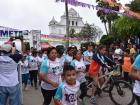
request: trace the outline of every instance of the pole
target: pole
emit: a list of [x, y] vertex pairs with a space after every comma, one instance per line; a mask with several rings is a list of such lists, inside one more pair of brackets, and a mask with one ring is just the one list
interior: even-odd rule
[[66, 48], [70, 47], [69, 46], [69, 18], [68, 9], [68, 5], [67, 0], [65, 0], [65, 6], [66, 18], [66, 37], [67, 39], [66, 44]]
[[21, 105], [23, 105], [23, 98], [22, 85], [22, 79], [21, 68], [21, 64], [19, 62], [18, 67], [18, 76], [20, 88], [20, 95], [21, 93], [20, 97], [21, 101]]

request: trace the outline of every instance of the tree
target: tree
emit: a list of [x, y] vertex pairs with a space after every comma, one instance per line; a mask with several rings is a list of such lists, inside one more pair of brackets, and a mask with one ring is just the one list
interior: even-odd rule
[[76, 36], [82, 40], [85, 41], [92, 41], [96, 39], [96, 38], [102, 34], [102, 33], [101, 29], [97, 27], [93, 24], [91, 25], [87, 23], [86, 25], [85, 23], [85, 25], [80, 32], [80, 34], [79, 32]]
[[127, 17], [123, 16], [125, 17], [122, 17], [115, 21], [114, 26], [115, 30], [117, 30], [117, 32], [115, 34], [119, 37], [117, 38], [125, 39], [131, 36], [135, 36], [133, 35], [137, 36], [140, 35], [140, 21], [135, 19], [131, 19]]
[[[118, 38], [125, 39], [131, 36], [140, 36], [140, 21], [134, 18], [130, 18], [123, 16], [125, 17], [122, 17], [115, 21], [114, 25], [113, 23], [114, 30], [117, 30], [115, 31], [114, 32], [117, 36]], [[135, 0], [130, 3], [132, 4], [127, 4], [127, 5], [130, 9], [131, 10], [135, 12], [139, 12], [140, 14], [140, 6], [139, 8], [140, 3], [139, 0]]]
[[[108, 35], [112, 32], [111, 28], [112, 30], [112, 24], [119, 16], [118, 17], [117, 13], [107, 13], [103, 10], [98, 10], [97, 13], [97, 15], [100, 19], [102, 23], [104, 23], [105, 28], [106, 30], [106, 34]], [[108, 9], [112, 9], [118, 11], [119, 9], [119, 7], [118, 6], [112, 7], [106, 2], [100, 1], [99, 0], [97, 1], [98, 3], [98, 7], [102, 7]], [[108, 23], [108, 28], [107, 26]]]
[[74, 28], [71, 28], [69, 32], [69, 37], [71, 38], [75, 38], [76, 36], [76, 32]]
[[132, 4], [126, 4], [126, 7], [127, 5], [130, 9], [131, 10], [135, 12], [136, 12], [140, 13], [140, 0], [135, 0], [130, 3]]

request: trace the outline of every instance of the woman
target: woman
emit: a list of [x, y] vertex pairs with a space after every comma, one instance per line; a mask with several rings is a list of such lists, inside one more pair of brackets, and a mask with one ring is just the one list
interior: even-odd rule
[[29, 59], [29, 72], [30, 76], [31, 86], [33, 86], [33, 79], [34, 81], [34, 85], [35, 89], [38, 89], [37, 84], [38, 68], [38, 63], [37, 52], [38, 51], [34, 50], [33, 49], [32, 54]]
[[40, 79], [42, 80], [41, 83], [41, 90], [44, 98], [44, 102], [43, 105], [50, 105], [52, 98], [54, 98], [54, 96], [56, 92], [58, 85], [59, 84], [61, 80], [60, 80], [62, 72], [63, 72], [63, 68], [61, 62], [57, 57], [57, 52], [55, 47], [51, 47], [47, 49], [47, 54], [48, 58], [43, 60], [41, 65], [40, 72]]
[[27, 83], [28, 83], [29, 75], [28, 61], [26, 59], [26, 55], [23, 55], [21, 62], [20, 60], [21, 67], [22, 81], [22, 82], [24, 85], [24, 90], [28, 90]]
[[[97, 86], [98, 86], [98, 84], [99, 82], [101, 86], [102, 85], [104, 81], [104, 80], [102, 77], [99, 81], [98, 78], [98, 74], [101, 75], [103, 74], [105, 69], [103, 68], [107, 68], [110, 69], [111, 68], [108, 64], [112, 65], [116, 65], [115, 64], [112, 60], [105, 56], [106, 51], [106, 47], [101, 45], [102, 46], [99, 46], [97, 53], [96, 52], [93, 56], [92, 61], [89, 68], [89, 73], [93, 78]], [[96, 88], [93, 88], [93, 96], [91, 98], [91, 103], [95, 104], [96, 102], [95, 96], [96, 94], [95, 95], [96, 91]]]
[[64, 63], [65, 65], [70, 64], [73, 59], [74, 51], [75, 50], [71, 47], [70, 46], [67, 50], [67, 53], [64, 58], [65, 58], [65, 62]]

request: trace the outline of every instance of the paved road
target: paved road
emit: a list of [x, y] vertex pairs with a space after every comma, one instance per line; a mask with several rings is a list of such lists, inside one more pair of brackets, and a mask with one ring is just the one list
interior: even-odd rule
[[[30, 88], [30, 90], [28, 91], [23, 91], [23, 97], [24, 105], [42, 105], [43, 100], [42, 95], [40, 91], [40, 89], [36, 90], [34, 88]], [[97, 101], [98, 105], [114, 105], [111, 101], [108, 95], [109, 94], [104, 93], [103, 92], [102, 97], [97, 97]], [[92, 105], [89, 103], [89, 99], [88, 98], [84, 99], [87, 100], [85, 102], [86, 104], [84, 105]], [[50, 105], [55, 105], [53, 103]], [[133, 105], [138, 105], [136, 103]], [[128, 98], [129, 100], [129, 96], [128, 94]]]

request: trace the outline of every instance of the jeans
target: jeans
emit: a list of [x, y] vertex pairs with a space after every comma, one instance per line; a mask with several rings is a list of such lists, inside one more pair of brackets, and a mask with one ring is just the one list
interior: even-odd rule
[[12, 105], [21, 105], [20, 92], [20, 90], [19, 85], [15, 85], [17, 86], [10, 87], [6, 87], [0, 86], [0, 105], [6, 105], [7, 101], [8, 98], [9, 100], [9, 104]]
[[29, 77], [29, 73], [25, 74], [22, 74], [22, 82], [25, 86], [26, 88], [28, 81]]

